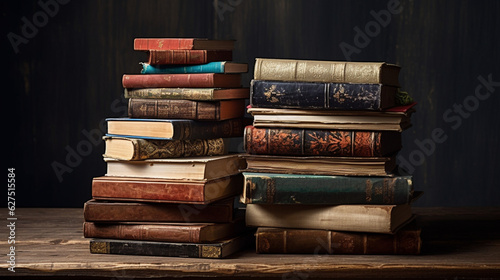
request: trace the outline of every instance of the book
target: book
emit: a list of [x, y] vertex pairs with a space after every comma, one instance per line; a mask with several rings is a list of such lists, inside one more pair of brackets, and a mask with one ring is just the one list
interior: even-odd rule
[[108, 254], [131, 255], [157, 256], [170, 257], [201, 258], [219, 259], [228, 257], [249, 247], [255, 243], [253, 233], [246, 233], [235, 237], [211, 243], [200, 244], [192, 243], [159, 242], [149, 241], [122, 240], [108, 239], [94, 239], [90, 240], [90, 253], [95, 254]]
[[228, 153], [228, 145], [229, 139], [225, 138], [207, 139], [181, 140], [153, 140], [137, 138], [115, 137], [104, 136], [105, 150], [103, 157], [124, 160], [137, 160], [152, 159], [208, 156], [223, 155]]
[[204, 73], [199, 73], [197, 74], [151, 74], [147, 75], [139, 74], [124, 74], [122, 77], [122, 86], [125, 88], [237, 88], [241, 87], [241, 74], [226, 74]]
[[401, 68], [397, 65], [381, 62], [359, 62], [337, 61], [304, 60], [290, 59], [256, 58], [254, 72], [254, 80], [261, 80], [291, 81], [304, 82], [344, 83], [355, 83], [380, 84], [399, 87], [399, 73]]
[[156, 65], [169, 64], [205, 64], [210, 62], [221, 61], [232, 61], [232, 50], [172, 50], [148, 50], [148, 64]]
[[119, 136], [131, 138], [143, 138], [165, 140], [185, 140], [242, 137], [244, 132], [245, 122], [244, 118], [239, 118], [220, 121], [199, 121], [184, 119], [145, 119], [123, 118], [107, 118], [107, 132], [106, 136]]
[[234, 40], [216, 40], [204, 38], [134, 38], [134, 50], [140, 51], [161, 50], [181, 49], [190, 50], [233, 50], [234, 46]]
[[124, 98], [148, 98], [171, 99], [182, 99], [204, 101], [209, 101], [233, 99], [244, 99], [249, 97], [249, 88], [233, 88], [229, 89], [217, 88], [151, 88], [129, 89], [125, 88], [124, 91]]
[[398, 91], [397, 87], [378, 84], [363, 84], [307, 82], [291, 82], [252, 80], [250, 88], [251, 105], [255, 107], [268, 108], [314, 109], [321, 110], [381, 110], [396, 106], [396, 95]]
[[244, 145], [246, 153], [253, 154], [288, 155], [315, 156], [366, 157], [376, 157], [389, 155], [401, 150], [401, 133], [394, 131], [367, 131], [345, 130], [312, 129], [302, 128], [262, 127], [246, 126], [244, 133]]
[[244, 73], [248, 72], [248, 64], [244, 63], [239, 63], [227, 61], [219, 61], [215, 62], [210, 62], [205, 64], [185, 65], [155, 65], [147, 63], [141, 63], [142, 67], [141, 74], [175, 74], [198, 73], [217, 73], [221, 74], [234, 73]]
[[330, 205], [353, 204], [380, 205], [386, 205], [409, 204], [413, 196], [412, 176], [377, 177], [309, 175], [266, 173], [243, 172], [244, 180], [244, 187], [241, 199], [242, 203], [249, 204], [305, 204]]
[[[236, 174], [231, 176], [215, 179], [206, 180], [202, 179], [167, 179], [139, 177], [140, 176], [148, 176], [151, 172], [146, 171], [143, 173], [136, 172], [142, 170], [151, 169], [145, 164], [133, 166], [140, 170], [130, 173], [122, 172], [126, 176], [101, 176], [92, 178], [92, 198], [98, 200], [121, 201], [146, 202], [169, 203], [202, 204], [206, 204], [237, 195], [241, 194], [243, 186], [243, 179], [241, 174], [237, 174], [236, 167], [232, 167], [228, 172], [218, 172], [222, 175], [229, 174]], [[117, 173], [114, 169], [120, 168], [111, 166], [111, 174]], [[169, 165], [163, 167], [162, 169], [167, 169]], [[190, 177], [180, 175], [176, 177]], [[213, 177], [218, 177], [218, 174]]]
[[217, 121], [244, 117], [245, 111], [245, 99], [239, 99], [212, 101], [175, 100], [169, 99], [132, 98], [130, 98], [128, 105], [128, 116], [131, 118], [149, 118], [172, 119], [210, 120]]
[[348, 157], [296, 156], [257, 155], [243, 154], [240, 156], [246, 160], [247, 166], [245, 171], [250, 172], [273, 173], [299, 174], [322, 175], [359, 176], [394, 176], [393, 172], [396, 167], [395, 156], [383, 157]]
[[246, 227], [244, 217], [234, 221], [225, 223], [163, 223], [155, 222], [157, 223], [140, 222], [142, 223], [128, 222], [98, 223], [92, 222], [84, 222], [83, 231], [85, 238], [100, 238], [154, 241], [177, 242], [197, 243], [212, 242], [222, 239], [232, 237], [244, 231]]
[[289, 228], [314, 229], [375, 233], [393, 234], [400, 228], [411, 221], [414, 217], [410, 204], [392, 205], [311, 205], [297, 204], [293, 205], [281, 204], [246, 204], [246, 224], [250, 227], [266, 227]]
[[99, 200], [91, 199], [84, 203], [84, 208], [83, 212], [85, 221], [96, 222], [199, 222], [226, 223], [244, 215], [244, 209], [239, 209], [235, 204], [235, 197], [228, 198], [215, 201], [213, 203], [200, 205], [196, 204], [174, 203], [151, 203], [127, 201]]
[[394, 234], [364, 233], [366, 232], [350, 232], [326, 230], [302, 229], [290, 229], [261, 227], [256, 230], [256, 253], [281, 254], [346, 254], [369, 255], [416, 255], [420, 254], [422, 241], [421, 240], [421, 229], [413, 223], [405, 226]]

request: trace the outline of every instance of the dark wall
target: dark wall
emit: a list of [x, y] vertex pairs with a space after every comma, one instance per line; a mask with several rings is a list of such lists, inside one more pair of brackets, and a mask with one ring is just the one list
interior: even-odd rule
[[[124, 116], [127, 105], [122, 97], [121, 76], [125, 73], [139, 73], [139, 63], [145, 59], [145, 54], [133, 51], [133, 39], [137, 37], [200, 37], [237, 40], [233, 60], [249, 63], [250, 72], [244, 76], [244, 84], [248, 84], [252, 76], [254, 58], [265, 57], [328, 60], [385, 61], [402, 65], [400, 80], [403, 88], [418, 102], [412, 128], [404, 132], [404, 146], [398, 159], [414, 176], [415, 188], [426, 192], [417, 205], [424, 206], [472, 206], [500, 204], [500, 187], [496, 175], [500, 171], [499, 126], [497, 114], [500, 103], [500, 1], [272, 1], [256, 0], [182, 1], [60, 1], [65, 3], [54, 5], [55, 0], [35, 1], [2, 1], [3, 56], [7, 61], [3, 73], [5, 120], [6, 166], [15, 168], [17, 206], [81, 207], [90, 197], [92, 178], [106, 173], [102, 155], [105, 146], [99, 140], [104, 130], [103, 120], [108, 117]], [[45, 8], [39, 3], [53, 3]]]

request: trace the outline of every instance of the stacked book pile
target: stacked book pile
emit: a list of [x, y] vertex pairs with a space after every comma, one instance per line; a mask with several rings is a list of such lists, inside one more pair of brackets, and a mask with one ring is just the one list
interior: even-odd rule
[[92, 199], [84, 204], [84, 236], [92, 239], [89, 244], [91, 253], [220, 258], [227, 256], [245, 247], [253, 236], [247, 232], [243, 213], [237, 209], [235, 201], [242, 192], [243, 180], [240, 170], [246, 163], [236, 154], [228, 152], [230, 138], [243, 137], [245, 101], [249, 96], [249, 89], [241, 87], [241, 74], [248, 71], [247, 64], [231, 62], [234, 41], [191, 39], [169, 39], [139, 38], [134, 41], [134, 49], [147, 53], [148, 62], [143, 64], [143, 73], [124, 75], [122, 80], [126, 96], [129, 100], [128, 108], [129, 118], [107, 118], [107, 133], [104, 138], [107, 169], [105, 176], [95, 177], [92, 182]]
[[376, 63], [266, 59], [257, 58], [255, 64], [254, 78], [251, 82], [249, 112], [254, 118], [254, 124], [246, 127], [244, 137], [247, 165], [247, 169], [243, 172], [245, 183], [241, 201], [246, 204], [246, 222], [248, 227], [257, 227], [256, 238], [257, 253], [364, 254], [419, 254], [421, 244], [419, 227], [415, 224], [411, 204], [417, 194], [414, 190], [411, 176], [398, 175], [395, 157], [402, 147], [401, 133], [412, 124], [410, 120], [414, 104], [399, 89], [398, 77], [401, 67], [385, 63]]

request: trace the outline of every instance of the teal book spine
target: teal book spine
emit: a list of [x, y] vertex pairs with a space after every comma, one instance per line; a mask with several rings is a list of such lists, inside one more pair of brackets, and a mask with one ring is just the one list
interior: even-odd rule
[[219, 61], [217, 62], [212, 62], [204, 64], [188, 65], [153, 65], [146, 63], [142, 63], [142, 67], [141, 74], [178, 74], [201, 73], [224, 73], [225, 61]]
[[313, 204], [317, 205], [356, 204], [387, 205], [407, 204], [411, 202], [413, 194], [412, 176], [378, 177], [331, 176], [265, 173], [243, 172], [245, 182], [243, 194], [243, 202], [246, 204]]

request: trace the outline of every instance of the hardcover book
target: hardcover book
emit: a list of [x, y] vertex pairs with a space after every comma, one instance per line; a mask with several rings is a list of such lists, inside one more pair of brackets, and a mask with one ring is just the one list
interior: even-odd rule
[[254, 76], [254, 80], [265, 80], [286, 81], [309, 82], [338, 83], [351, 83], [380, 84], [399, 87], [399, 77], [400, 67], [396, 65], [383, 62], [363, 62], [329, 61], [304, 60], [257, 58], [255, 63]]
[[274, 81], [252, 80], [250, 88], [251, 101], [251, 105], [255, 107], [268, 108], [314, 109], [323, 110], [380, 110], [396, 106], [396, 95], [398, 91], [398, 87], [387, 86], [380, 84], [360, 84], [338, 83], [286, 82]]
[[217, 121], [244, 117], [245, 111], [245, 99], [240, 99], [213, 101], [202, 101], [182, 100], [160, 99], [135, 98], [130, 98], [128, 106], [128, 116], [131, 118], [143, 118], [178, 119], [205, 120]]
[[235, 237], [211, 243], [200, 244], [192, 243], [159, 242], [147, 241], [124, 240], [104, 239], [94, 239], [90, 240], [90, 253], [98, 254], [142, 255], [147, 256], [181, 257], [190, 258], [204, 258], [217, 259], [226, 258], [231, 255], [244, 249], [251, 247], [255, 242], [253, 233], [246, 233]]
[[386, 205], [409, 204], [413, 196], [412, 176], [377, 177], [335, 176], [264, 173], [243, 172], [245, 182], [242, 197], [242, 202], [246, 204], [307, 204], [330, 205], [353, 204], [380, 205]]
[[248, 72], [248, 64], [244, 63], [239, 63], [227, 61], [218, 61], [214, 62], [210, 62], [205, 64], [185, 65], [155, 65], [147, 63], [141, 63], [142, 67], [141, 74], [176, 74], [199, 73], [217, 73], [221, 74], [234, 73], [244, 73]]
[[85, 202], [83, 212], [85, 221], [94, 222], [189, 222], [194, 223], [198, 222], [213, 223], [226, 223], [231, 221], [244, 215], [244, 209], [238, 209], [235, 204], [235, 197], [218, 200], [209, 204], [199, 205], [180, 203], [153, 203], [97, 200], [93, 199]]
[[237, 88], [241, 87], [241, 74], [226, 74], [204, 73], [200, 73], [198, 74], [151, 74], [147, 75], [139, 74], [124, 74], [122, 77], [122, 84], [124, 88]]
[[[97, 200], [122, 201], [145, 202], [172, 203], [199, 204], [206, 204], [220, 200], [229, 197], [233, 197], [242, 193], [243, 181], [241, 174], [237, 174], [233, 167], [231, 171], [222, 173], [235, 173], [234, 175], [217, 179], [207, 180], [197, 179], [176, 179], [143, 178], [137, 177], [124, 177], [135, 175], [131, 173], [124, 176], [106, 176], [94, 177], [92, 181], [92, 197]], [[134, 176], [145, 176], [151, 172], [145, 172], [145, 174], [139, 173]], [[177, 177], [189, 177], [180, 175]], [[143, 165], [144, 169], [149, 168]]]
[[342, 231], [363, 232], [393, 234], [400, 228], [411, 221], [413, 217], [410, 204], [392, 205], [309, 205], [298, 204], [294, 205], [278, 204], [247, 204], [246, 209], [246, 224], [250, 227], [266, 227], [289, 228], [314, 229]]
[[204, 38], [134, 38], [134, 50], [140, 51], [161, 50], [181, 49], [190, 50], [233, 50], [234, 46], [234, 40], [216, 40]]
[[228, 50], [148, 50], [148, 64], [156, 65], [169, 64], [205, 64], [210, 62], [221, 61], [232, 61], [232, 51]]
[[421, 229], [412, 223], [405, 226], [394, 234], [387, 234], [356, 232], [350, 232], [326, 230], [302, 229], [290, 229], [261, 227], [257, 229], [256, 236], [256, 253], [283, 254], [346, 254], [369, 255], [419, 255], [422, 242], [420, 237]]
[[244, 128], [246, 123], [243, 118], [239, 118], [220, 121], [199, 121], [184, 119], [145, 119], [123, 118], [106, 118], [108, 131], [106, 136], [118, 136], [132, 138], [142, 138], [164, 140], [185, 140], [242, 137], [244, 133]]
[[125, 98], [148, 98], [171, 99], [182, 99], [202, 101], [209, 101], [233, 99], [245, 99], [249, 97], [249, 88], [233, 88], [229, 89], [217, 88], [152, 88], [130, 89], [125, 88], [124, 93]]
[[244, 134], [244, 143], [245, 151], [250, 154], [320, 156], [361, 157], [378, 157], [393, 154], [401, 149], [401, 133], [393, 131], [366, 131], [344, 130], [310, 129], [270, 127], [262, 127], [246, 126]]

